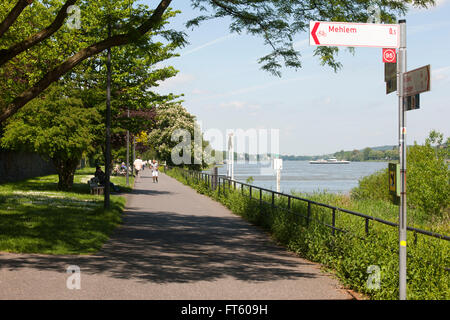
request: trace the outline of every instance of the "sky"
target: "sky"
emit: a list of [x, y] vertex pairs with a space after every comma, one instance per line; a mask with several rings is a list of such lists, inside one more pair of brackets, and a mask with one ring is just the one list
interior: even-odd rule
[[[398, 98], [395, 92], [386, 96], [381, 48], [357, 48], [354, 55], [342, 46], [338, 58], [344, 67], [336, 73], [331, 68], [320, 65], [318, 58], [313, 56], [314, 47], [309, 45], [309, 33], [295, 35], [294, 45], [302, 54], [302, 68], [297, 70], [283, 68], [281, 79], [260, 69], [257, 59], [271, 52], [270, 48], [265, 46], [261, 38], [245, 34], [230, 34], [226, 19], [208, 21], [190, 31], [183, 26], [186, 21], [199, 14], [190, 7], [190, 1], [173, 1], [173, 7], [183, 12], [172, 20], [170, 27], [187, 32], [189, 44], [178, 51], [180, 56], [164, 62], [180, 71], [177, 76], [162, 83], [156, 91], [160, 93], [184, 93], [184, 107], [198, 119], [203, 131], [219, 130], [225, 137], [227, 130], [279, 130], [279, 152], [286, 155], [316, 155], [333, 153], [337, 151], [398, 144]], [[406, 112], [407, 144], [422, 143], [432, 129], [440, 131], [446, 137], [450, 136], [450, 18], [450, 0], [440, 0], [435, 7], [428, 9], [411, 9], [404, 18], [407, 22], [407, 71], [431, 64], [431, 91], [421, 94], [421, 109]], [[212, 144], [217, 149], [225, 149], [226, 141]]]

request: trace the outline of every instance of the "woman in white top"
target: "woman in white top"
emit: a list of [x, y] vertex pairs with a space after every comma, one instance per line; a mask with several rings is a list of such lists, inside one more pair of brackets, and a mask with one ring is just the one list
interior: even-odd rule
[[158, 180], [158, 165], [156, 161], [157, 160], [153, 160], [153, 163], [151, 164], [152, 176], [154, 184], [156, 182], [157, 184]]

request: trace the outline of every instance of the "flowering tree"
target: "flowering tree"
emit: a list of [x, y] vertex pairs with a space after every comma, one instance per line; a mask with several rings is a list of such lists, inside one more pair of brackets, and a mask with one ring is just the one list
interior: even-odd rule
[[153, 130], [148, 133], [148, 140], [149, 144], [156, 152], [159, 159], [165, 161], [170, 165], [180, 165], [187, 166], [194, 169], [199, 169], [205, 167], [211, 162], [204, 150], [209, 148], [209, 143], [203, 140], [201, 130], [195, 120], [195, 116], [191, 115], [181, 104], [177, 103], [160, 105], [156, 111], [155, 126]]

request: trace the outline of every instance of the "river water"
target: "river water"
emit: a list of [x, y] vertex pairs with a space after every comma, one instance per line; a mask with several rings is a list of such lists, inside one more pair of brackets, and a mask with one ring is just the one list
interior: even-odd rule
[[[352, 162], [348, 164], [310, 164], [309, 161], [283, 161], [283, 170], [281, 170], [281, 191], [285, 193], [291, 193], [294, 191], [305, 193], [324, 191], [332, 193], [348, 193], [350, 190], [358, 185], [358, 180], [377, 171], [388, 167], [388, 162]], [[250, 184], [276, 191], [276, 175], [269, 162], [249, 163], [242, 163], [237, 162], [234, 168], [234, 176], [235, 180], [245, 182], [247, 178], [253, 177], [254, 181]], [[223, 175], [227, 175], [227, 166], [224, 165], [219, 168], [219, 174]]]

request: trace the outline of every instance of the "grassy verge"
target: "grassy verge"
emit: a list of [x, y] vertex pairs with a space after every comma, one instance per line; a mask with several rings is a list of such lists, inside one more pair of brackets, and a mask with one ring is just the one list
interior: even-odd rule
[[[122, 222], [122, 213], [126, 202], [125, 197], [119, 194], [111, 194], [111, 210], [103, 210], [103, 196], [90, 195], [90, 190], [87, 182], [94, 174], [96, 168], [85, 168], [76, 172], [72, 192], [63, 192], [57, 190], [58, 175], [52, 175], [25, 180], [20, 182], [0, 184], [0, 251], [20, 253], [67, 254], [91, 254], [97, 252], [108, 239], [112, 232]], [[122, 192], [131, 191], [126, 186], [124, 177], [111, 177], [111, 182], [119, 186]], [[131, 186], [133, 182], [131, 177]]]
[[[184, 177], [180, 170], [174, 169], [167, 172], [169, 175], [224, 204], [233, 212], [253, 223], [262, 226], [272, 234], [273, 238], [290, 250], [312, 261], [318, 262], [336, 274], [345, 286], [367, 295], [373, 299], [398, 299], [398, 229], [371, 221], [368, 236], [365, 232], [365, 220], [338, 211], [336, 215], [336, 227], [348, 231], [344, 233], [337, 232], [333, 237], [330, 229], [324, 226], [324, 223], [331, 224], [331, 209], [312, 206], [310, 220], [305, 219], [308, 211], [306, 202], [294, 201], [290, 203], [293, 212], [286, 210], [287, 202], [285, 198], [275, 198], [275, 205], [280, 208], [271, 208], [271, 194], [262, 194], [263, 200], [269, 204], [259, 203], [259, 195], [253, 189], [253, 196], [258, 198], [250, 200], [248, 189], [229, 189], [212, 192], [204, 182]], [[408, 299], [450, 299], [450, 272], [444, 269], [450, 267], [450, 242], [419, 235], [415, 236], [408, 231]], [[391, 217], [399, 208], [383, 202], [356, 202], [347, 197], [325, 194], [317, 194], [309, 197], [310, 199], [360, 212], [385, 218]], [[379, 274], [379, 286], [375, 285]], [[370, 270], [380, 270], [377, 274]], [[390, 220], [396, 222], [395, 218]]]

